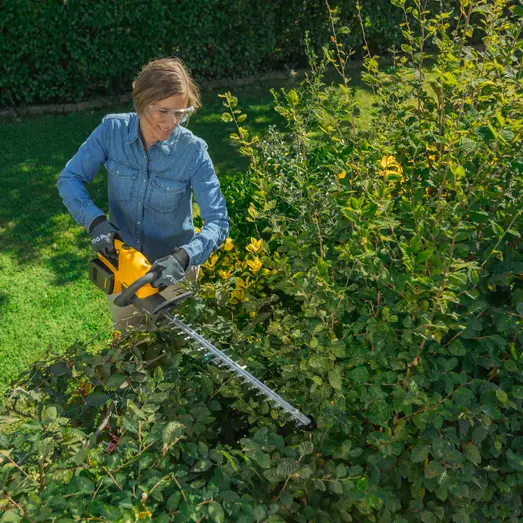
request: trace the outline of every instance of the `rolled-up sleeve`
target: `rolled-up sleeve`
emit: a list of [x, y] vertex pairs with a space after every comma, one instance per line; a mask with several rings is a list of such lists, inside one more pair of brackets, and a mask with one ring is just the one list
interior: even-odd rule
[[59, 176], [57, 184], [58, 190], [65, 206], [76, 221], [87, 229], [95, 218], [106, 213], [97, 207], [89, 195], [85, 185], [91, 182], [108, 156], [107, 149], [106, 123], [105, 119], [93, 132], [67, 164]]
[[225, 199], [220, 188], [220, 184], [207, 149], [207, 145], [203, 141], [199, 143], [194, 172], [191, 177], [191, 186], [200, 209], [204, 225], [200, 232], [196, 234], [189, 244], [181, 246], [190, 256], [190, 265], [199, 265], [205, 262], [213, 251], [219, 248], [226, 239], [229, 231], [230, 222], [228, 217]]

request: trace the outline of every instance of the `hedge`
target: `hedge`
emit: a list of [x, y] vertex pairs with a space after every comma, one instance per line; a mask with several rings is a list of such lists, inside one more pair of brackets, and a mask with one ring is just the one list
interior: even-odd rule
[[[127, 93], [133, 78], [145, 63], [154, 57], [176, 55], [185, 60], [198, 80], [245, 76], [286, 66], [293, 67], [305, 65], [304, 34], [309, 31], [312, 42], [317, 49], [329, 39], [328, 11], [324, 0], [299, 0], [260, 2], [253, 0], [180, 0], [171, 3], [164, 0], [139, 1], [135, 0], [121, 0], [108, 3], [102, 0], [50, 0], [43, 2], [13, 0], [0, 8], [0, 102], [0, 108], [15, 105], [78, 102], [97, 96]], [[361, 8], [370, 47], [377, 52], [384, 51], [401, 37], [397, 22], [401, 19], [401, 11], [383, 0], [366, 0]], [[346, 40], [348, 47], [361, 48], [361, 31], [354, 0], [344, 2], [333, 0], [330, 7], [335, 8], [339, 3], [341, 20], [351, 31]]]

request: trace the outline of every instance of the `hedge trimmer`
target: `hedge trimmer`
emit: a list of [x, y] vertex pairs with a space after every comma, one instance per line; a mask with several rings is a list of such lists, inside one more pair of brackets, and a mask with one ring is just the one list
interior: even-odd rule
[[305, 430], [313, 430], [316, 425], [313, 419], [306, 416], [246, 370], [246, 366], [240, 365], [195, 331], [176, 314], [172, 314], [172, 309], [193, 294], [181, 286], [175, 291], [172, 298], [167, 299], [159, 294], [159, 290], [149, 285], [159, 276], [154, 272], [149, 272], [151, 265], [144, 254], [118, 240], [114, 240], [117, 255], [114, 259], [98, 254], [98, 258], [91, 260], [89, 264], [89, 279], [107, 294], [122, 292], [113, 302], [118, 306], [124, 306], [131, 305], [152, 318], [153, 323], [164, 317], [171, 328], [184, 334], [186, 338], [194, 340], [198, 345], [197, 350], [208, 355], [205, 359], [234, 374], [250, 387], [257, 390], [257, 395], [264, 396], [268, 401], [273, 402], [275, 407], [281, 408]]

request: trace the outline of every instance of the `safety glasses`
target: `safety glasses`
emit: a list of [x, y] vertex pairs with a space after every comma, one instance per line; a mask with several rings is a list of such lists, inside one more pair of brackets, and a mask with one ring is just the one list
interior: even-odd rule
[[155, 105], [151, 104], [148, 108], [148, 115], [156, 121], [160, 121], [173, 120], [177, 124], [186, 124], [195, 110], [193, 106], [183, 109], [170, 109]]

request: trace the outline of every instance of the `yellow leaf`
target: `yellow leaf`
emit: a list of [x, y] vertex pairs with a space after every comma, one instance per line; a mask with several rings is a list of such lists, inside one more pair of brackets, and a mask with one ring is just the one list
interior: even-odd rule
[[219, 257], [217, 254], [213, 254], [203, 265], [204, 267], [212, 270], [216, 264], [219, 259]]
[[236, 303], [240, 303], [245, 301], [249, 301], [246, 295], [246, 291], [242, 289], [232, 290], [231, 292], [229, 301], [234, 304]]
[[254, 219], [256, 219], [259, 215], [258, 211], [255, 208], [252, 203], [251, 204], [248, 210], [249, 215]]
[[253, 260], [247, 260], [246, 263], [250, 270], [255, 274], [261, 269], [263, 265], [260, 259], [256, 256]]
[[229, 236], [224, 243], [221, 248], [226, 251], [230, 251], [233, 249], [234, 245], [233, 241]]
[[260, 252], [262, 249], [262, 241], [261, 239], [257, 240], [256, 239], [251, 237], [251, 243], [246, 247], [247, 251], [248, 251], [254, 254]]

